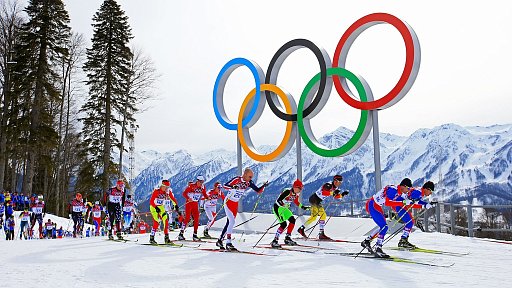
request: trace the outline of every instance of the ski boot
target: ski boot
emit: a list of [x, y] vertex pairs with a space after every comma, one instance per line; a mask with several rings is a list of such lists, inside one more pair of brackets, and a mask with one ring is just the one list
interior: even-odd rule
[[361, 244], [362, 247], [368, 250], [369, 253], [373, 254], [375, 252], [372, 249], [371, 245], [371, 241], [367, 239], [366, 239], [362, 241]]
[[375, 257], [382, 258], [389, 258], [390, 256], [384, 252], [383, 252], [381, 247], [380, 246], [375, 249], [375, 254], [374, 252]]
[[302, 237], [307, 238], [308, 238], [305, 233], [305, 228], [303, 224], [301, 227], [299, 227], [297, 231]]
[[195, 241], [201, 241], [201, 239], [196, 235], [198, 234], [194, 233], [192, 238], [194, 242]]
[[285, 239], [284, 240], [285, 244], [290, 246], [294, 246], [298, 245], [296, 241], [295, 243], [295, 241], [291, 239], [290, 235], [286, 235]]
[[216, 246], [220, 248], [221, 250], [225, 250], [225, 246], [224, 248], [223, 243], [221, 239], [218, 239], [216, 243]]
[[326, 240], [324, 241], [332, 240], [331, 238], [326, 235], [324, 235], [326, 234], [322, 231], [321, 230], [318, 236], [319, 240]]
[[118, 232], [116, 233], [117, 239], [118, 240], [126, 240], [122, 237], [121, 232]]
[[282, 248], [280, 244], [279, 244], [277, 239], [274, 239], [271, 243], [271, 247], [274, 248], [278, 249], [281, 248]]
[[233, 245], [232, 243], [228, 243], [225, 245], [225, 249], [228, 251], [236, 251], [234, 252], [238, 251]]
[[149, 243], [152, 244], [159, 244], [155, 241], [154, 236], [155, 235], [150, 235], [150, 238]]
[[179, 241], [184, 240], [185, 240], [185, 238], [183, 234], [183, 232], [180, 232], [178, 236], [178, 240], [181, 240]]
[[[114, 240], [114, 238], [112, 234], [113, 233], [109, 231], [108, 235], [108, 239], [110, 240]], [[76, 233], [73, 233], [73, 237], [76, 238]]]
[[164, 243], [167, 244], [175, 244], [169, 239], [169, 235], [167, 234], [165, 234], [164, 239]]
[[212, 238], [209, 234], [208, 232], [209, 230], [205, 228], [203, 234], [204, 238], [208, 238], [211, 239]]
[[416, 246], [412, 244], [408, 241], [408, 237], [406, 238], [401, 238], [398, 244], [398, 247], [401, 247], [407, 249], [413, 249], [417, 248]]

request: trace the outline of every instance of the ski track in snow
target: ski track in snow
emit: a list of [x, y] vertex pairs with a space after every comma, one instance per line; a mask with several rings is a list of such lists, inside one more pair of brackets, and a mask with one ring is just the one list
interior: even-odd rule
[[[315, 253], [306, 253], [258, 248], [251, 248], [262, 234], [246, 234], [239, 242], [240, 234], [234, 234], [234, 244], [238, 249], [278, 255], [273, 257], [231, 253], [217, 253], [188, 248], [171, 248], [139, 245], [148, 241], [149, 235], [128, 235], [132, 241], [125, 243], [105, 241], [106, 237], [49, 240], [11, 241], [0, 240], [1, 255], [2, 287], [153, 287], [275, 287], [286, 285], [297, 287], [424, 287], [440, 286], [461, 287], [501, 286], [512, 281], [512, 274], [506, 272], [512, 263], [512, 245], [507, 245], [452, 235], [417, 231], [411, 234], [410, 241], [423, 248], [463, 253], [471, 253], [462, 257], [388, 250], [384, 249], [388, 254], [420, 261], [455, 265], [449, 268], [425, 266], [324, 254], [333, 250], [319, 250]], [[350, 229], [333, 221], [326, 228], [326, 232], [333, 237], [347, 240], [360, 241], [364, 236], [346, 236]], [[360, 252], [359, 244], [321, 242], [320, 247], [336, 248], [340, 252]], [[276, 229], [272, 229], [259, 244], [269, 244]], [[268, 225], [257, 221], [269, 221], [264, 217], [259, 217], [250, 222], [253, 226]], [[201, 248], [213, 248], [215, 243], [201, 243]], [[389, 241], [388, 246], [396, 246], [399, 236]], [[318, 245], [317, 241], [298, 241], [308, 245]], [[157, 242], [163, 242], [163, 236], [160, 232], [156, 237]], [[171, 239], [176, 239], [178, 231], [170, 232]], [[186, 231], [185, 236], [191, 239], [191, 229]], [[219, 219], [220, 225], [224, 224], [225, 219]], [[211, 234], [218, 235], [219, 231], [211, 231]]]

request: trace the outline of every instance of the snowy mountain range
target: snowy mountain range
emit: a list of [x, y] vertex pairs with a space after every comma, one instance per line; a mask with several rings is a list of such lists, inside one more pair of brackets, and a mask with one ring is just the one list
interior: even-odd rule
[[[512, 124], [483, 127], [463, 127], [453, 124], [446, 124], [430, 129], [419, 129], [408, 137], [404, 137], [385, 133], [380, 133], [380, 145], [382, 172], [382, 185], [397, 184], [404, 176], [413, 179], [414, 185], [420, 186], [425, 180], [432, 180], [436, 184], [435, 199], [453, 202], [466, 202], [488, 204], [510, 204], [512, 200]], [[136, 177], [131, 184], [136, 198], [140, 202], [146, 201], [153, 190], [163, 179], [169, 179], [175, 195], [180, 195], [189, 180], [193, 180], [198, 175], [205, 175], [207, 188], [211, 188], [215, 181], [225, 182], [237, 175], [236, 158], [236, 151], [216, 150], [199, 155], [192, 155], [184, 149], [170, 153], [161, 153], [153, 151], [144, 151], [136, 154]], [[308, 197], [323, 183], [331, 180], [333, 175], [340, 173], [345, 177], [341, 188], [351, 191], [348, 199], [358, 200], [367, 198], [375, 192], [373, 153], [373, 143], [370, 136], [363, 146], [355, 152], [345, 157], [337, 158], [324, 158], [312, 153], [306, 145], [302, 144], [303, 166], [304, 198]], [[294, 147], [286, 156], [275, 162], [261, 163], [244, 156], [243, 167], [250, 167], [254, 170], [256, 182], [260, 184], [268, 180], [270, 184], [258, 203], [258, 211], [268, 210], [282, 189], [289, 186], [296, 177], [296, 153]], [[343, 144], [353, 135], [353, 131], [342, 127], [320, 138], [320, 142], [328, 147], [338, 147]], [[243, 202], [249, 210], [255, 205], [257, 197], [256, 193], [248, 193]], [[260, 147], [260, 151], [269, 150], [273, 147]], [[177, 196], [178, 202], [183, 197]]]

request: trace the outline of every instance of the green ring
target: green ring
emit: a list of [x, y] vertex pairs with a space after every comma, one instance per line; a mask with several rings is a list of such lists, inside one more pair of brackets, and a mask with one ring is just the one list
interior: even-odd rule
[[[320, 79], [322, 73], [318, 73], [310, 80], [302, 92], [297, 111], [297, 123], [301, 137], [310, 150], [319, 155], [325, 157], [336, 157], [345, 155], [355, 146], [363, 135], [368, 119], [368, 110], [361, 110], [361, 117], [357, 129], [354, 134], [348, 142], [340, 147], [332, 150], [319, 147], [311, 140], [304, 126], [303, 108], [308, 94], [312, 88]], [[336, 75], [348, 79], [356, 88], [362, 102], [367, 102], [367, 95], [364, 86], [357, 76], [344, 68], [336, 67], [336, 68], [327, 68], [327, 75], [330, 76]]]

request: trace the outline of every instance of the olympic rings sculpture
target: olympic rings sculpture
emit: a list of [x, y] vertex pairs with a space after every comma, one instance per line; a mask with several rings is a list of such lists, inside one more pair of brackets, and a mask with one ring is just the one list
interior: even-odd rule
[[[264, 162], [275, 161], [286, 155], [293, 145], [297, 136], [297, 124], [300, 136], [308, 147], [318, 155], [326, 157], [337, 157], [349, 154], [358, 149], [366, 140], [372, 128], [372, 114], [367, 110], [381, 110], [391, 107], [402, 99], [408, 92], [416, 79], [420, 65], [421, 53], [418, 39], [414, 31], [409, 25], [393, 15], [385, 13], [374, 13], [363, 17], [352, 24], [344, 33], [340, 39], [334, 52], [333, 63], [325, 50], [307, 39], [295, 39], [288, 42], [281, 47], [273, 57], [265, 75], [259, 64], [244, 58], [235, 58], [226, 63], [217, 76], [213, 92], [213, 107], [217, 119], [222, 126], [229, 130], [237, 130], [239, 140], [242, 147], [249, 157], [257, 161]], [[406, 50], [406, 59], [402, 75], [394, 87], [384, 96], [375, 100], [368, 84], [362, 77], [345, 69], [346, 59], [351, 46], [357, 37], [368, 28], [381, 23], [387, 23], [395, 27], [400, 33], [404, 41]], [[354, 134], [347, 143], [336, 149], [329, 149], [320, 144], [312, 132], [310, 121], [326, 104], [331, 92], [333, 84], [340, 97], [349, 105], [361, 111], [360, 121]], [[277, 85], [277, 77], [280, 69], [287, 57], [295, 51], [302, 48], [306, 48], [312, 51], [318, 61], [320, 72], [313, 77], [306, 85], [301, 95], [298, 106], [292, 96]], [[249, 129], [260, 119], [266, 103], [277, 117], [287, 122], [285, 134], [281, 142], [274, 151], [268, 154], [260, 154], [254, 146], [250, 136]], [[226, 83], [231, 73], [239, 67], [248, 67], [254, 77], [255, 87], [248, 93], [243, 102], [236, 123], [231, 122], [224, 111], [223, 94]], [[359, 100], [357, 100], [347, 84], [347, 79], [355, 86]], [[284, 113], [280, 108], [279, 98], [284, 105]]]

